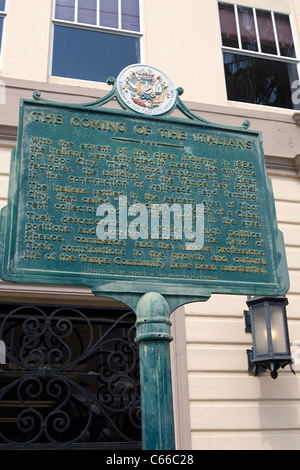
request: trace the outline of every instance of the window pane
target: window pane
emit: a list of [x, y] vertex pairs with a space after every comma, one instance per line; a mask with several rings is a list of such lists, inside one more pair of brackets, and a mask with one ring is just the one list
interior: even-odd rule
[[273, 344], [273, 349], [274, 353], [288, 353], [288, 346], [286, 342], [284, 320], [282, 308], [280, 305], [274, 304], [270, 304], [270, 312], [271, 328], [271, 332]]
[[75, 12], [74, 6], [75, 0], [56, 0], [55, 18], [58, 19], [70, 21], [74, 21], [74, 10]]
[[105, 82], [109, 76], [117, 77], [120, 71], [127, 66], [131, 64], [140, 62], [140, 52], [139, 39], [115, 34], [56, 25], [54, 31], [52, 75], [56, 76]]
[[263, 53], [276, 54], [277, 56], [277, 51], [272, 19], [271, 12], [261, 10], [257, 10], [257, 17], [258, 27], [261, 45], [261, 49]]
[[223, 46], [232, 47], [238, 48], [239, 47], [238, 43], [237, 32], [234, 9], [233, 5], [230, 5], [221, 3], [219, 6], [219, 11], [220, 21], [221, 27], [222, 41]]
[[240, 31], [242, 43], [242, 48], [247, 50], [258, 51], [254, 19], [253, 16], [253, 12], [252, 8], [243, 7], [239, 6], [238, 11]]
[[230, 100], [293, 109], [291, 84], [298, 79], [297, 65], [260, 58], [223, 52], [228, 99]]
[[103, 26], [115, 28], [118, 28], [118, 0], [101, 0], [100, 5], [100, 25]]
[[257, 355], [268, 355], [269, 351], [266, 324], [264, 306], [255, 306], [255, 313], [253, 316], [253, 323], [255, 343], [255, 351]]
[[4, 0], [0, 0], [0, 11], [5, 11], [5, 5], [6, 1]]
[[134, 31], [139, 31], [140, 29], [139, 18], [139, 0], [122, 0], [122, 29], [124, 29]]
[[96, 24], [96, 15], [97, 1], [95, 0], [79, 0], [78, 3], [78, 22], [83, 23], [92, 24]]
[[275, 18], [278, 38], [280, 50], [281, 55], [295, 58], [296, 57], [290, 22], [288, 15], [284, 15], [275, 13]]

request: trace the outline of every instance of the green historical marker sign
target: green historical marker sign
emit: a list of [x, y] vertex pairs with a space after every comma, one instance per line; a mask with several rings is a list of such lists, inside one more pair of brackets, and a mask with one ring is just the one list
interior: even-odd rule
[[[266, 173], [260, 132], [248, 130], [249, 122], [238, 128], [209, 123], [195, 115], [183, 105], [178, 92], [166, 78], [154, 70], [136, 66], [122, 72], [109, 95], [93, 103], [74, 105], [49, 102], [35, 93], [34, 100], [21, 100], [17, 148], [12, 153], [8, 203], [1, 213], [2, 258], [0, 276], [6, 280], [20, 282], [72, 284], [112, 290], [112, 286], [123, 286], [127, 292], [135, 291], [138, 285], [144, 292], [157, 291], [162, 294], [190, 292], [194, 297], [203, 289], [208, 293], [259, 294], [279, 295], [287, 292], [289, 282], [282, 234], [278, 229], [271, 185]], [[123, 110], [103, 108], [104, 104], [116, 96]], [[184, 115], [180, 118], [168, 116], [176, 106]]]
[[[214, 293], [279, 295], [287, 293], [289, 281], [282, 233], [278, 230], [271, 184], [266, 172], [260, 132], [250, 131], [248, 121], [240, 128], [223, 126], [205, 121], [186, 108], [179, 97], [181, 89], [175, 90], [169, 79], [154, 67], [135, 65], [123, 70], [117, 80], [109, 79], [114, 88], [107, 96], [92, 103], [77, 105], [55, 103], [41, 99], [38, 92], [34, 92], [34, 100], [21, 100], [17, 148], [12, 153], [8, 203], [1, 213], [1, 253], [0, 276], [5, 280], [19, 282], [68, 284], [90, 286], [95, 295], [113, 297], [128, 304], [136, 313], [136, 340], [139, 344], [143, 448], [151, 450], [173, 450], [175, 446], [169, 343], [172, 339], [170, 314], [178, 306], [191, 301], [205, 301]], [[102, 107], [115, 97], [122, 109], [107, 109]], [[169, 116], [176, 107], [183, 113], [181, 118]]]

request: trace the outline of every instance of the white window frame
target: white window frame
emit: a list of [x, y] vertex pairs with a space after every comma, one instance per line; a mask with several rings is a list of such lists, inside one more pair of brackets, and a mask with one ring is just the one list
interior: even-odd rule
[[6, 22], [7, 10], [7, 6], [8, 0], [6, 0], [5, 4], [5, 8], [4, 11], [0, 11], [0, 18], [3, 18], [3, 26], [1, 42], [0, 59], [0, 71], [2, 70], [2, 66], [3, 50], [4, 41], [5, 31]]
[[[93, 25], [86, 23], [82, 23], [78, 22], [78, 0], [75, 0], [75, 8], [74, 21], [55, 19], [56, 0], [54, 0], [53, 3], [52, 21], [51, 44], [49, 67], [49, 76], [59, 78], [66, 80], [75, 80], [70, 78], [56, 76], [52, 75], [53, 52], [53, 48], [54, 32], [55, 25], [59, 25], [68, 26], [74, 28], [84, 29], [89, 30], [116, 34], [122, 36], [126, 36], [135, 37], [140, 39], [140, 60], [143, 64], [143, 41], [142, 20], [141, 22], [142, 14], [142, 1], [138, 0], [139, 4], [139, 9], [140, 31], [125, 30], [121, 28], [121, 0], [118, 0], [118, 28], [106, 27], [100, 25], [100, 4], [101, 0], [97, 0], [97, 9], [96, 16], [97, 24]], [[81, 79], [75, 79], [79, 80], [86, 81]]]
[[[225, 0], [217, 0], [218, 15], [219, 13], [219, 4], [225, 3], [233, 6], [234, 8], [237, 31], [238, 43], [238, 47], [223, 46], [221, 24], [219, 19], [220, 37], [223, 52], [227, 52], [235, 54], [239, 54], [253, 57], [270, 59], [275, 61], [293, 64], [297, 65], [298, 73], [300, 80], [300, 60], [297, 45], [294, 39], [295, 37], [292, 16], [288, 14], [273, 10], [269, 10], [262, 7], [258, 8], [239, 4], [240, 3], [232, 3]], [[262, 10], [270, 12], [271, 14], [276, 45], [277, 55], [262, 52], [258, 29], [257, 16], [256, 10]], [[242, 48], [242, 44], [238, 14], [238, 6], [252, 9], [253, 13], [258, 51], [253, 51]], [[275, 13], [284, 14], [289, 17], [291, 29], [294, 45], [296, 58], [289, 57], [280, 55], [280, 50], [276, 26], [275, 25]], [[255, 106], [257, 106], [256, 104], [244, 102], [244, 104]], [[261, 106], [267, 106], [268, 108], [271, 106], [265, 105], [258, 105]], [[227, 100], [231, 102], [237, 102], [233, 100]], [[294, 109], [290, 111], [296, 111]]]
[[96, 16], [97, 24], [95, 25], [84, 23], [78, 22], [78, 0], [75, 0], [75, 10], [74, 21], [56, 19], [55, 16], [56, 1], [53, 2], [53, 24], [62, 24], [68, 26], [77, 27], [82, 29], [97, 30], [97, 31], [110, 32], [117, 34], [141, 38], [143, 35], [142, 31], [141, 18], [141, 0], [138, 0], [139, 4], [140, 31], [125, 30], [121, 28], [121, 0], [118, 0], [118, 28], [106, 27], [100, 25], [100, 4], [101, 0], [97, 0], [97, 11]]

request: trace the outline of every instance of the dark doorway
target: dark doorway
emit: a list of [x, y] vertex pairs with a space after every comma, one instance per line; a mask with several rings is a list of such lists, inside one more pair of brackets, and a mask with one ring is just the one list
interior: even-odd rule
[[138, 345], [134, 343], [135, 333], [135, 316], [133, 312], [123, 309], [110, 309], [39, 305], [0, 304], [0, 339], [5, 342], [7, 351], [6, 364], [0, 366], [0, 449], [14, 448], [47, 449], [65, 448], [70, 449], [141, 449], [139, 370]]

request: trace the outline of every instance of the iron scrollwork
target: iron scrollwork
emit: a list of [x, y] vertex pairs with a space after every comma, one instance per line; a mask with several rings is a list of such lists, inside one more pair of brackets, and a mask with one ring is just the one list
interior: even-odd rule
[[14, 307], [3, 315], [3, 306], [0, 306], [0, 337], [7, 345], [7, 364], [0, 367], [0, 447], [4, 445], [39, 445], [43, 444], [62, 445], [93, 445], [109, 447], [112, 443], [139, 448], [141, 437], [138, 347], [134, 342], [135, 330], [132, 312], [122, 311], [121, 317], [111, 312], [104, 317], [99, 318], [99, 310], [64, 307], [26, 306]]

